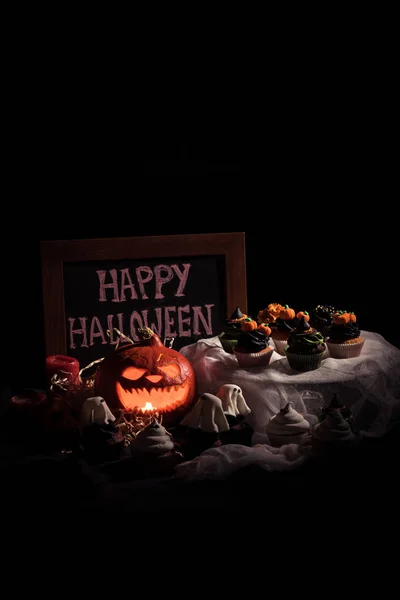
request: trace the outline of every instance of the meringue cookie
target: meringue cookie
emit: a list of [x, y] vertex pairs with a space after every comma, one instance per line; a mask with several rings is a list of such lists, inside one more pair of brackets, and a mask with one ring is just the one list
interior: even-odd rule
[[314, 438], [321, 442], [351, 442], [355, 441], [356, 437], [352, 431], [348, 421], [345, 420], [339, 409], [337, 409], [327, 414], [324, 420], [313, 427], [312, 434]]
[[298, 412], [292, 407], [291, 403], [288, 403], [280, 412], [272, 417], [266, 426], [266, 432], [273, 446], [278, 446], [291, 443], [303, 443], [304, 439], [310, 435], [310, 423]]
[[160, 455], [172, 451], [175, 445], [171, 435], [167, 431], [154, 417], [151, 422], [143, 429], [139, 431], [136, 437], [131, 444], [131, 448], [132, 452], [141, 452]]

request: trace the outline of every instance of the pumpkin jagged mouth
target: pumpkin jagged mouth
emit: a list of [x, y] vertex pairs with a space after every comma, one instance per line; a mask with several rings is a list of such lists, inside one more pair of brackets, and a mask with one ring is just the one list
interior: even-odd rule
[[117, 392], [125, 408], [129, 409], [137, 407], [145, 410], [146, 404], [150, 402], [155, 409], [165, 409], [172, 404], [178, 404], [187, 398], [188, 392], [188, 379], [182, 384], [160, 387], [154, 386], [150, 388], [125, 388], [117, 381]]

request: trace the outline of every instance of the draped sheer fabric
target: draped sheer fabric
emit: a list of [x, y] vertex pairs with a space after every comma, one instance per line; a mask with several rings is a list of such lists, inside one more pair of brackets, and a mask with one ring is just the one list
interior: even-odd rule
[[254, 428], [253, 447], [230, 445], [208, 450], [192, 461], [182, 464], [177, 470], [177, 475], [189, 480], [208, 478], [223, 478], [245, 465], [257, 463], [267, 470], [282, 470], [291, 469], [304, 462], [309, 451], [294, 444], [278, 449], [271, 447], [265, 431], [266, 422], [289, 402], [313, 424], [317, 421], [323, 407], [329, 404], [334, 394], [351, 409], [353, 416], [352, 426], [359, 436], [379, 437], [385, 434], [394, 422], [400, 418], [400, 350], [389, 343], [380, 335], [374, 332], [362, 331], [365, 342], [361, 356], [349, 359], [333, 359], [327, 354], [319, 369], [308, 372], [297, 372], [291, 369], [286, 358], [274, 352], [268, 367], [240, 368], [234, 355], [225, 352], [218, 337], [203, 339], [180, 350], [192, 364], [196, 375], [198, 395], [207, 392], [215, 394], [223, 384], [233, 383], [241, 387], [246, 402], [252, 411], [245, 419]]

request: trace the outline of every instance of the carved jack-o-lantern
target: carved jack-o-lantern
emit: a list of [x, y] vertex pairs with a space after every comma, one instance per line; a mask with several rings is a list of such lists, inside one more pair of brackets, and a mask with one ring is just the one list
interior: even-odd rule
[[164, 346], [159, 337], [148, 328], [143, 328], [138, 331], [140, 339], [140, 343], [123, 345], [112, 353], [104, 358], [96, 372], [95, 387], [96, 394], [106, 399], [111, 409], [138, 410], [149, 411], [154, 410], [163, 415], [165, 422], [170, 422], [182, 417], [185, 411], [189, 409], [195, 394], [195, 377], [193, 369], [188, 360], [179, 352]]

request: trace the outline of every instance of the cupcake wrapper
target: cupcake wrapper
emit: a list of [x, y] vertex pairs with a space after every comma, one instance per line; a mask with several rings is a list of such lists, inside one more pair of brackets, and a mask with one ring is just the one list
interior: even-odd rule
[[288, 341], [286, 340], [279, 340], [273, 339], [274, 345], [275, 345], [276, 353], [277, 351], [280, 355], [285, 356], [285, 349], [286, 349], [288, 345]]
[[223, 337], [220, 338], [220, 339], [223, 349], [228, 353], [233, 353], [233, 347], [239, 342], [236, 340], [232, 340], [226, 339]]
[[303, 434], [299, 435], [276, 435], [267, 433], [267, 434], [272, 446], [277, 447], [289, 444], [295, 444], [302, 445], [311, 444], [312, 439], [310, 433]]
[[320, 367], [323, 358], [325, 357], [326, 353], [322, 352], [318, 354], [303, 355], [291, 353], [286, 350], [286, 356], [291, 367], [292, 368], [299, 371], [309, 371], [314, 370]]
[[262, 351], [257, 353], [249, 353], [237, 352], [233, 346], [233, 352], [236, 357], [238, 362], [240, 366], [248, 367], [255, 366], [265, 366], [269, 364], [272, 355], [273, 349], [269, 347]]
[[330, 357], [335, 358], [349, 358], [358, 357], [362, 350], [365, 340], [360, 340], [362, 341], [356, 343], [350, 344], [338, 344], [327, 341], [326, 343], [328, 348]]

